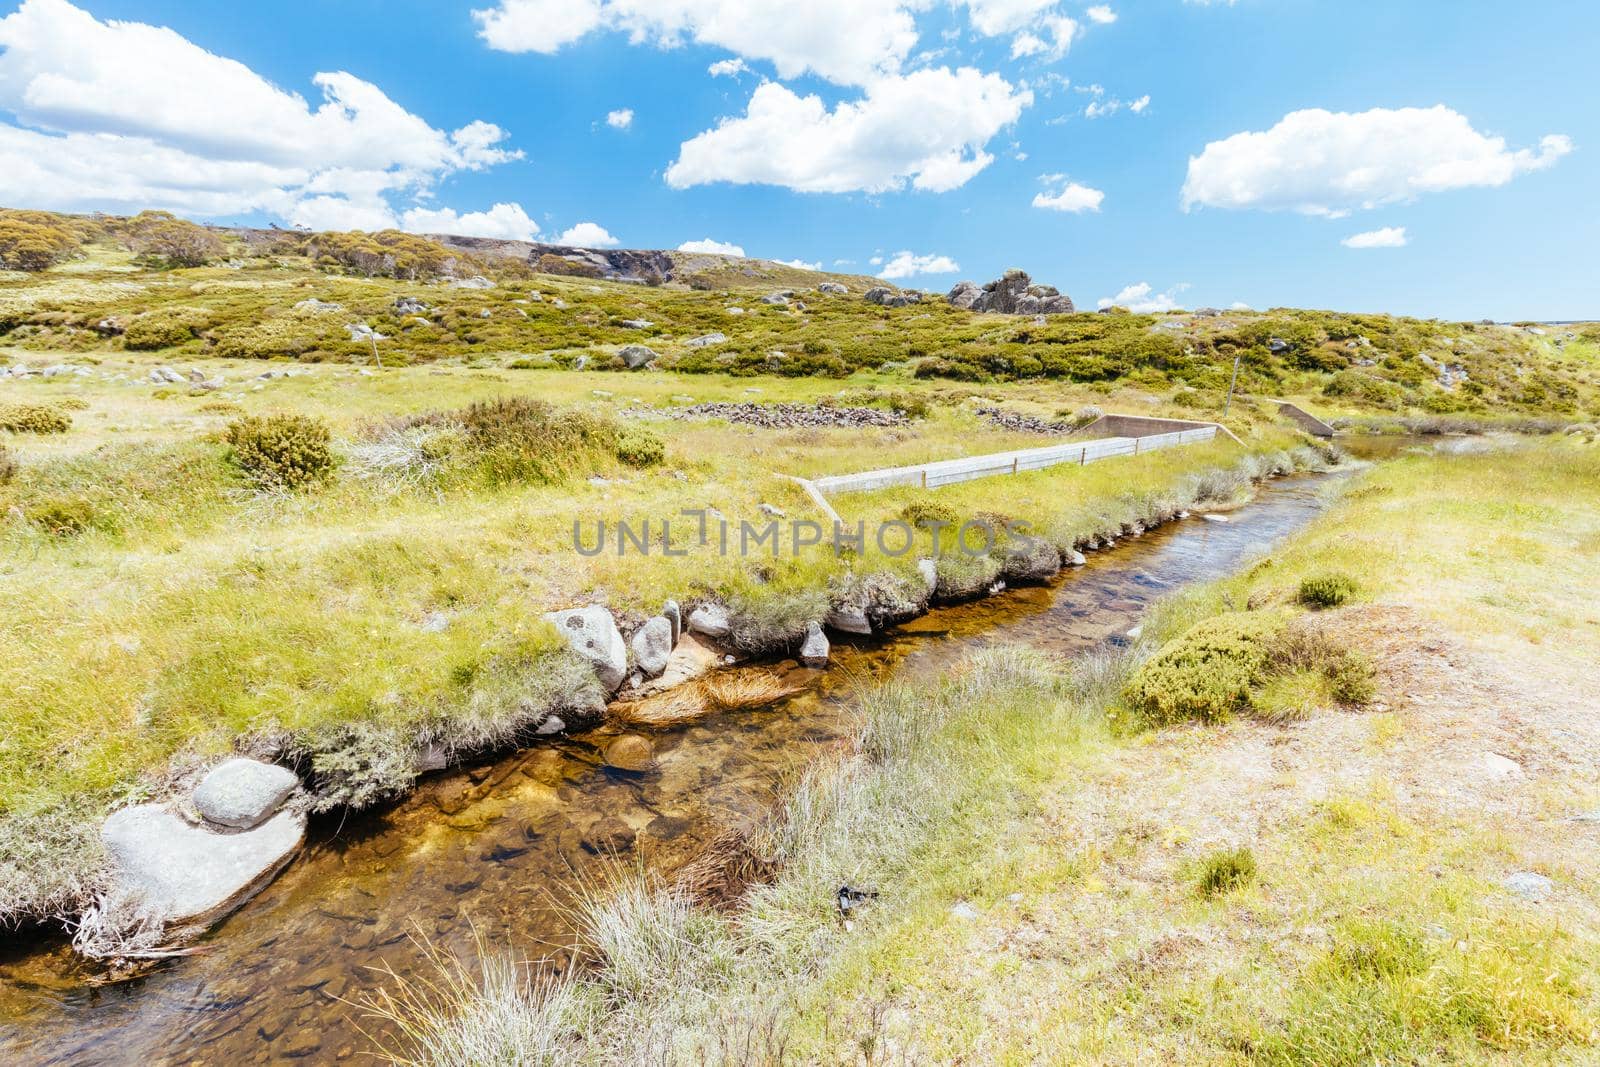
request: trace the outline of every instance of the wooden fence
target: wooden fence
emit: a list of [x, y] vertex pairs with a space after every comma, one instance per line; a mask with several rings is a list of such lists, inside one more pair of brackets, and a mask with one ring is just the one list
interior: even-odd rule
[[818, 478], [809, 483], [821, 494], [831, 494], [868, 491], [897, 486], [937, 487], [995, 475], [1013, 474], [1067, 464], [1083, 464], [1117, 456], [1134, 455], [1182, 445], [1214, 440], [1217, 426], [1204, 427], [1142, 437], [1114, 437], [900, 467]]

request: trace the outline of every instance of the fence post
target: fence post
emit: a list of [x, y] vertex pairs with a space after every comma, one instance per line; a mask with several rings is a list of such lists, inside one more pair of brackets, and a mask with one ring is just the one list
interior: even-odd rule
[[921, 488], [926, 489], [927, 487], [927, 470], [924, 468], [921, 472]]

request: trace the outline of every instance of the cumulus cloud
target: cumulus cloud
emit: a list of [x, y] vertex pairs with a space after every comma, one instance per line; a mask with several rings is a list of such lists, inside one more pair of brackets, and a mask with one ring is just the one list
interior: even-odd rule
[[731, 243], [721, 242], [708, 237], [703, 239], [687, 241], [678, 246], [678, 251], [693, 253], [712, 254], [737, 257], [745, 257], [745, 251], [742, 247]]
[[451, 208], [433, 209], [416, 208], [406, 211], [402, 217], [402, 228], [413, 233], [433, 233], [515, 240], [533, 240], [539, 232], [538, 224], [517, 203], [496, 203], [489, 211], [460, 214]]
[[1096, 5], [1088, 8], [1085, 13], [1092, 22], [1103, 25], [1116, 22], [1117, 16], [1113, 9], [1107, 5]]
[[1135, 114], [1142, 114], [1149, 106], [1151, 98], [1148, 94], [1130, 102], [1114, 97], [1105, 97], [1103, 87], [1095, 84], [1087, 89], [1096, 97], [1088, 103], [1083, 111], [1086, 118], [1094, 119], [1109, 116], [1125, 109]]
[[1033, 207], [1071, 213], [1098, 212], [1105, 196], [1104, 192], [1076, 182], [1068, 182], [1053, 193], [1042, 192], [1035, 195], [1032, 202]]
[[1208, 207], [1289, 210], [1314, 216], [1341, 217], [1353, 211], [1412, 201], [1421, 194], [1471, 187], [1500, 187], [1522, 174], [1547, 168], [1572, 151], [1572, 140], [1564, 135], [1544, 136], [1538, 149], [1509, 149], [1504, 138], [1478, 133], [1464, 116], [1442, 105], [1429, 108], [1375, 109], [1360, 113], [1339, 113], [1315, 109], [1292, 112], [1268, 131], [1239, 133], [1207, 145], [1199, 156], [1191, 157], [1182, 196], [1183, 208]]
[[0, 122], [0, 202], [66, 210], [135, 210], [154, 207], [202, 217], [262, 211], [301, 225], [379, 228], [398, 223], [390, 196], [424, 194], [449, 173], [486, 168], [521, 156], [504, 148], [505, 131], [479, 120], [448, 133], [402, 108], [376, 86], [346, 72], [320, 72], [311, 79], [322, 96], [318, 106], [277, 87], [242, 64], [202, 49], [170, 29], [126, 21], [102, 21], [64, 0], [28, 0], [0, 22], [0, 110], [14, 115], [15, 123]]
[[797, 269], [809, 271], [819, 271], [823, 268], [821, 262], [809, 262], [797, 258], [790, 260], [777, 260], [778, 263]]
[[626, 130], [631, 127], [634, 116], [633, 110], [625, 108], [607, 112], [606, 121], [607, 125], [613, 128]]
[[874, 81], [859, 102], [842, 102], [830, 110], [818, 95], [801, 96], [779, 83], [766, 83], [754, 90], [744, 115], [726, 119], [681, 145], [679, 157], [666, 169], [666, 182], [677, 188], [722, 181], [744, 184], [773, 184], [804, 192], [884, 192], [903, 188], [908, 182], [916, 189], [938, 192], [958, 188], [994, 160], [983, 146], [1033, 102], [1031, 92], [1018, 90], [1000, 76], [971, 69], [936, 68]]
[[1409, 242], [1405, 227], [1386, 227], [1375, 230], [1354, 234], [1341, 240], [1341, 244], [1348, 248], [1357, 249], [1392, 248], [1403, 247]]
[[592, 249], [616, 247], [621, 242], [601, 226], [591, 221], [578, 222], [555, 238], [555, 244]]
[[708, 66], [708, 74], [713, 77], [726, 76], [733, 77], [748, 72], [749, 68], [741, 58], [731, 58], [714, 62]]
[[959, 264], [948, 256], [937, 254], [920, 255], [907, 251], [900, 251], [892, 256], [883, 265], [877, 276], [882, 279], [891, 280], [902, 279], [920, 275], [953, 273], [959, 271]]
[[1016, 31], [1031, 24], [1046, 11], [1054, 6], [1056, 0], [966, 0], [969, 19], [974, 29], [987, 36], [995, 36]]
[[747, 60], [770, 61], [785, 80], [810, 72], [839, 84], [860, 85], [883, 73], [896, 72], [918, 40], [912, 9], [920, 5], [914, 0], [743, 0], [501, 0], [495, 7], [472, 12], [487, 45], [501, 51], [552, 53], [594, 31], [607, 30], [627, 33], [632, 43], [671, 47], [687, 42], [723, 48]]
[[1179, 306], [1176, 296], [1189, 288], [1188, 283], [1180, 283], [1164, 292], [1156, 293], [1148, 282], [1140, 282], [1125, 287], [1113, 297], [1101, 298], [1096, 305], [1100, 308], [1118, 306], [1127, 308], [1133, 312], [1142, 314], [1159, 313], [1171, 310]]

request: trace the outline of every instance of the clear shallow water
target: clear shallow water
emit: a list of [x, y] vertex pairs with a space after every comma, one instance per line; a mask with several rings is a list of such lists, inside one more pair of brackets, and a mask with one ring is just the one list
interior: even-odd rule
[[208, 1063], [331, 1062], [358, 1057], [372, 1048], [360, 1028], [374, 1026], [349, 1002], [381, 984], [375, 966], [406, 973], [421, 962], [411, 934], [421, 932], [445, 948], [469, 953], [475, 936], [561, 968], [570, 956], [571, 925], [563, 906], [575, 882], [601, 880], [616, 863], [640, 863], [670, 874], [725, 831], [757, 819], [771, 806], [784, 777], [848, 735], [854, 681], [935, 675], [984, 645], [1022, 643], [1068, 655], [1085, 650], [1128, 631], [1151, 603], [1183, 585], [1220, 576], [1317, 515], [1328, 475], [1272, 482], [1222, 524], [1194, 517], [1124, 541], [1046, 587], [1021, 588], [968, 604], [939, 608], [882, 638], [835, 645], [833, 667], [822, 673], [785, 662], [779, 669], [807, 689], [767, 710], [721, 714], [650, 734], [660, 765], [642, 776], [604, 769], [599, 753], [616, 729], [596, 730], [426, 780], [414, 796], [386, 811], [313, 825], [306, 849], [279, 879], [207, 937], [199, 952], [135, 981], [101, 987], [63, 945], [0, 946], [0, 1061], [11, 1063]]

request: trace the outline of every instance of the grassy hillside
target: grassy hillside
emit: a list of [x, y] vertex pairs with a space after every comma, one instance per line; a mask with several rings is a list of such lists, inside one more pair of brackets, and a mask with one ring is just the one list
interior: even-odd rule
[[[1298, 398], [1336, 415], [1548, 416], [1575, 422], [1600, 415], [1600, 325], [1542, 329], [1315, 311], [1230, 311], [1219, 315], [1090, 313], [1035, 319], [965, 313], [936, 298], [904, 308], [883, 308], [860, 299], [873, 279], [819, 274], [763, 261], [670, 253], [669, 281], [651, 286], [536, 272], [561, 257], [514, 258], [499, 243], [472, 253], [397, 234], [387, 247], [365, 236], [221, 231], [206, 265], [180, 268], [128, 235], [130, 222], [62, 218], [70, 247], [43, 271], [0, 273], [0, 359], [21, 362], [100, 359], [136, 349], [183, 361], [203, 358], [373, 363], [373, 343], [352, 338], [347, 326], [364, 323], [385, 336], [375, 355], [385, 366], [450, 363], [515, 370], [620, 368], [619, 348], [645, 344], [659, 353], [658, 368], [683, 372], [838, 379], [873, 370], [897, 379], [951, 380], [975, 385], [1040, 380], [1101, 390], [1136, 388], [1191, 414], [1219, 412], [1236, 355], [1244, 393]], [[453, 288], [450, 279], [481, 273], [497, 281], [491, 289]], [[816, 292], [825, 279], [847, 285], [845, 296]], [[761, 296], [792, 289], [785, 305], [760, 304]], [[727, 340], [696, 347], [687, 342], [714, 332]], [[418, 313], [395, 305], [406, 296], [428, 306]], [[579, 262], [562, 270], [593, 271]]]

